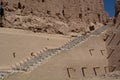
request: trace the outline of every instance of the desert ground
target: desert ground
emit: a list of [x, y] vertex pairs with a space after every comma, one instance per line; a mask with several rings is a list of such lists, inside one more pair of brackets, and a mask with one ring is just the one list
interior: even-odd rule
[[[47, 60], [46, 60], [40, 65], [32, 69], [31, 71], [27, 72], [11, 75], [5, 80], [40, 80], [38, 79], [45, 80], [75, 80], [91, 78], [102, 75], [109, 72], [109, 71], [107, 68], [105, 72], [105, 67], [107, 67], [108, 63], [107, 57], [106, 46], [105, 42], [103, 41], [104, 37], [104, 33], [98, 36], [92, 36], [84, 41], [85, 42], [80, 43], [76, 46], [70, 50], [67, 50], [62, 52], [57, 55], [54, 56]], [[19, 30], [13, 29], [4, 29], [4, 28], [0, 30], [0, 36], [1, 38], [0, 43], [2, 44], [0, 50], [2, 54], [0, 54], [1, 55], [0, 58], [1, 69], [11, 68], [11, 66], [15, 66], [16, 63], [18, 63], [26, 58], [31, 56], [30, 53], [32, 52], [36, 52], [36, 53], [43, 49], [45, 47], [50, 48], [54, 48], [59, 47], [63, 45], [71, 39], [73, 39], [67, 36], [57, 35], [47, 34], [41, 33], [39, 34], [28, 31]], [[14, 52], [16, 53], [16, 57], [14, 58], [12, 53]], [[81, 71], [84, 69], [84, 72]]]
[[[17, 29], [1, 28], [0, 31], [0, 69], [9, 68], [12, 66], [13, 66], [22, 60], [26, 59], [26, 58], [31, 56], [31, 52], [39, 53], [40, 55], [40, 51], [44, 50], [44, 48], [51, 48], [49, 49], [59, 47], [69, 41], [71, 39], [67, 36], [57, 35], [56, 34], [54, 35], [42, 33], [34, 33], [30, 31], [21, 30]], [[16, 55], [16, 56], [14, 59], [13, 54], [14, 52]]]
[[[107, 32], [114, 29], [114, 27], [112, 27], [108, 30], [105, 30], [104, 32], [99, 35], [93, 35], [86, 39], [82, 42], [79, 43], [74, 47], [68, 50], [65, 50], [56, 55], [44, 60], [42, 64], [38, 65], [34, 65], [32, 69], [30, 71], [24, 72], [14, 73], [3, 79], [8, 80], [41, 80], [82, 80], [118, 80], [120, 79], [119, 74], [120, 76], [120, 72], [115, 72], [109, 73], [110, 71], [113, 67], [108, 66], [109, 64], [108, 55], [106, 45], [108, 45], [109, 44], [104, 41], [106, 32]], [[6, 70], [10, 70], [11, 68], [15, 67], [27, 59], [35, 56], [31, 56], [31, 52], [33, 52], [38, 55], [45, 51], [47, 47], [47, 49], [51, 49], [58, 48], [64, 45], [71, 40], [73, 40], [77, 37], [70, 36], [73, 35], [80, 36], [80, 34], [70, 33], [70, 35], [49, 34], [43, 33], [36, 33], [29, 31], [17, 29], [1, 28], [0, 31], [0, 54], [0, 70], [2, 71]], [[111, 37], [110, 36], [107, 40], [108, 43], [111, 39]], [[109, 47], [112, 47], [113, 41], [112, 41], [110, 45], [112, 45]], [[13, 53], [17, 53], [16, 54], [14, 58]], [[110, 58], [113, 58], [114, 60], [114, 56]], [[120, 37], [116, 38], [119, 39], [119, 38]], [[120, 34], [115, 34], [118, 35]]]

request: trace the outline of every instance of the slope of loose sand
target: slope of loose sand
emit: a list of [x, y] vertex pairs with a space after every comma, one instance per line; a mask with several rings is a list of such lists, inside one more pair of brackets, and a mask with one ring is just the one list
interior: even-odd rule
[[[106, 52], [105, 42], [103, 42], [103, 36], [97, 36], [99, 37], [92, 36], [84, 42], [81, 43], [77, 45], [77, 46], [70, 50], [62, 52], [48, 60], [47, 60], [41, 65], [37, 68], [33, 69], [33, 71], [26, 73], [22, 73], [16, 74], [12, 76], [8, 77], [8, 79], [7, 80], [39, 80], [78, 80], [83, 79], [90, 78], [95, 76], [95, 72], [93, 70], [94, 67], [100, 67], [96, 69], [97, 76], [104, 74], [105, 74], [105, 72], [104, 67], [108, 65], [108, 62], [106, 58], [107, 56]], [[86, 67], [88, 69], [85, 69], [85, 76], [86, 78], [83, 77], [82, 71], [81, 69], [82, 67]], [[94, 51], [92, 51], [92, 56], [90, 55], [89, 50], [90, 49], [94, 49]], [[67, 68], [72, 68], [69, 70], [70, 76], [68, 76]], [[103, 53], [103, 56], [100, 51], [101, 50], [105, 50]]]
[[[54, 48], [59, 47], [64, 44], [69, 40], [69, 38], [61, 35], [48, 34], [40, 33], [39, 34], [28, 31], [15, 29], [0, 28], [0, 69], [4, 67], [4, 68], [12, 65], [16, 63], [16, 62], [20, 62], [20, 60], [23, 60], [29, 56], [30, 56], [31, 51], [32, 52], [38, 52], [42, 50], [42, 49], [46, 47], [49, 48]], [[16, 54], [16, 58], [13, 58], [13, 52], [17, 53]]]

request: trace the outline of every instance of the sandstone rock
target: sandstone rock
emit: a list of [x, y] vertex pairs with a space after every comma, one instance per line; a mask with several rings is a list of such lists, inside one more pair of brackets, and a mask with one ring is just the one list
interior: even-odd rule
[[111, 28], [110, 33], [111, 31], [111, 35], [109, 32], [109, 35], [107, 36], [109, 36], [107, 40], [108, 57], [109, 65], [110, 66], [114, 66], [111, 68], [114, 68], [116, 70], [120, 70], [120, 66], [119, 68], [120, 64], [120, 0], [116, 0], [116, 12], [115, 21], [115, 25]]
[[39, 0], [20, 0], [20, 2], [15, 0], [6, 0], [2, 3], [6, 3], [8, 4], [4, 6], [7, 8], [9, 9], [7, 10], [14, 10], [12, 11], [16, 10], [21, 9], [23, 14], [26, 15], [31, 13], [36, 15], [39, 16], [46, 16], [48, 15], [60, 18], [67, 19], [76, 19], [84, 21], [90, 21], [95, 22], [93, 21], [100, 22], [106, 22], [107, 18], [107, 14], [104, 12], [104, 8], [102, 7], [104, 7], [103, 2], [102, 0], [88, 0], [90, 1], [86, 0], [51, 0], [53, 1], [47, 0], [43, 0], [45, 1]]
[[[72, 26], [70, 25], [67, 30], [68, 31], [80, 32], [81, 30], [81, 26], [84, 27], [86, 30], [86, 26], [82, 26], [82, 22], [86, 24], [92, 23], [96, 24], [96, 22], [102, 23], [106, 23], [108, 18], [107, 14], [104, 10], [104, 7], [103, 0], [19, 0], [4, 0], [3, 2], [4, 8], [5, 6], [5, 11], [7, 15], [4, 17], [10, 17], [11, 13], [12, 14], [11, 18], [9, 18], [8, 22], [10, 22], [13, 24], [10, 26], [17, 26], [21, 28], [26, 28], [28, 25], [26, 25], [26, 23], [29, 23], [29, 26], [33, 27], [34, 28], [30, 22], [29, 21], [30, 19], [24, 22], [23, 24], [23, 21], [18, 22], [12, 20], [16, 17], [12, 17], [18, 15], [22, 17], [26, 16], [33, 15], [39, 18], [42, 17], [49, 17], [53, 18], [57, 21], [65, 22], [64, 24], [73, 22], [75, 23], [74, 26], [70, 27]], [[58, 31], [55, 30], [56, 28], [51, 27], [53, 28], [51, 30], [50, 25], [49, 27], [48, 24], [46, 28], [42, 29], [42, 31], [53, 33]], [[34, 22], [34, 26], [39, 24], [40, 25], [36, 27], [42, 28], [39, 26], [46, 26], [47, 25], [40, 24], [39, 21], [40, 23], [39, 19], [36, 23], [33, 19], [32, 21]], [[55, 25], [53, 26], [58, 27], [57, 29], [64, 30], [63, 27], [59, 28], [60, 25]], [[49, 28], [48, 27], [50, 28], [49, 30], [43, 30], [45, 29]], [[7, 24], [5, 25], [9, 25], [9, 26], [11, 25]], [[22, 26], [25, 25], [27, 26]], [[64, 32], [63, 30], [62, 33]], [[66, 28], [65, 26], [64, 28]], [[83, 31], [83, 28], [82, 29]]]
[[120, 0], [116, 0], [116, 12], [115, 10], [116, 14], [116, 18], [115, 16], [116, 20], [116, 24], [119, 23], [120, 19]]
[[120, 11], [120, 0], [116, 0], [116, 17]]

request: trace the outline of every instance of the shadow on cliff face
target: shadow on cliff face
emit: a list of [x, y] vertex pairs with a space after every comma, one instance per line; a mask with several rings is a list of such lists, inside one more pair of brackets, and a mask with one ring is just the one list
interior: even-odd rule
[[[116, 11], [115, 24], [114, 25], [109, 32], [112, 33], [107, 35], [109, 36], [106, 42], [107, 47], [108, 51], [108, 57], [107, 57], [109, 62], [109, 66], [111, 66], [115, 69], [113, 70], [120, 70], [120, 0], [117, 0], [116, 5]], [[111, 70], [112, 72], [112, 69]]]

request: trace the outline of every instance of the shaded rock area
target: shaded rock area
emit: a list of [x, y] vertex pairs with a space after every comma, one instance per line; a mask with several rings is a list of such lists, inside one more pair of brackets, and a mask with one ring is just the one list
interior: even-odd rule
[[120, 0], [116, 0], [116, 9], [115, 24], [113, 25], [114, 26], [109, 29], [111, 30], [108, 30], [108, 32], [106, 36], [106, 44], [108, 51], [108, 57], [107, 58], [109, 62], [109, 66], [115, 66], [110, 70], [112, 71], [114, 67], [114, 70], [120, 70]]
[[115, 16], [116, 22], [116, 24], [119, 24], [120, 22], [120, 0], [116, 0], [116, 12], [115, 10], [116, 14], [116, 18]]
[[104, 5], [102, 0], [65, 0], [28, 0], [3, 0], [3, 5], [5, 9], [5, 20], [4, 22], [5, 26], [10, 27], [20, 28], [25, 29], [34, 29], [35, 32], [43, 32], [52, 33], [65, 34], [69, 32], [75, 32], [88, 31], [87, 27], [88, 28], [91, 22], [92, 23], [96, 25], [98, 24], [96, 23], [106, 23], [108, 19], [107, 13], [104, 10]]
[[116, 0], [116, 16], [119, 14], [120, 10], [120, 0]]

